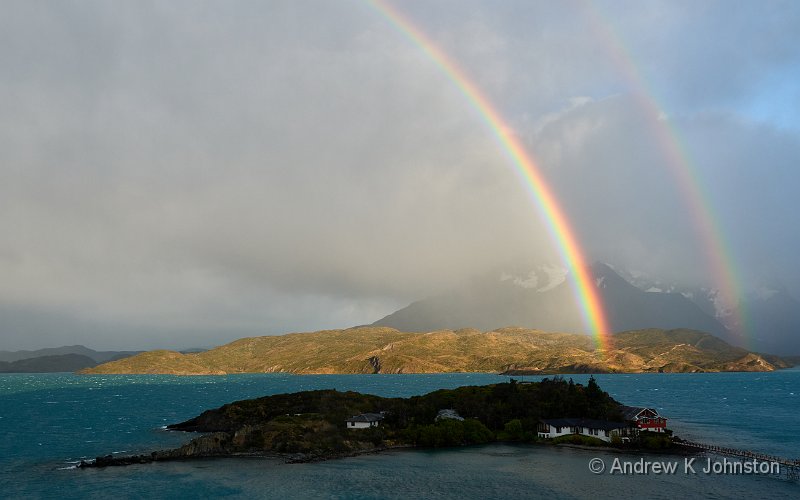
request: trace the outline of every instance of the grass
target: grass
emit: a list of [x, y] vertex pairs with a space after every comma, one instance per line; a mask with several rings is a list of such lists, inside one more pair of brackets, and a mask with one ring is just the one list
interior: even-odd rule
[[374, 370], [369, 358], [379, 358], [382, 373], [501, 372], [509, 369], [534, 370], [540, 373], [566, 373], [710, 371], [769, 369], [773, 365], [753, 362], [754, 355], [729, 345], [710, 335], [688, 330], [641, 330], [615, 334], [612, 351], [603, 353], [596, 351], [589, 335], [553, 333], [521, 328], [505, 328], [489, 332], [465, 329], [455, 331], [445, 330], [427, 333], [407, 333], [384, 327], [359, 327], [350, 329], [247, 338], [200, 353], [185, 354], [169, 351], [153, 351], [87, 369], [82, 373], [126, 373], [205, 374], [286, 372], [312, 374], [340, 373], [371, 374]]

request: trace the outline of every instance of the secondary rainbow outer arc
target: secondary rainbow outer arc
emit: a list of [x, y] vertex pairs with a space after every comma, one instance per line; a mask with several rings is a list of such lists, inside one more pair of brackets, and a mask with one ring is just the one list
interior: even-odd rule
[[662, 116], [661, 108], [646, 82], [630, 51], [619, 35], [611, 27], [611, 22], [605, 19], [592, 2], [584, 1], [585, 10], [609, 58], [627, 83], [638, 106], [648, 117], [647, 123], [679, 187], [684, 202], [694, 216], [692, 220], [694, 231], [701, 242], [705, 260], [711, 269], [714, 280], [726, 303], [735, 306], [737, 330], [733, 332], [745, 346], [752, 347], [747, 331], [747, 317], [740, 300], [742, 287], [734, 266], [730, 248], [711, 207], [701, 186], [701, 182], [694, 171], [690, 155], [681, 138], [680, 132]]
[[380, 0], [372, 0], [367, 2], [405, 36], [421, 49], [447, 76], [457, 87], [483, 119], [500, 145], [502, 150], [522, 177], [545, 222], [551, 236], [556, 243], [566, 265], [570, 268], [572, 280], [584, 321], [591, 331], [599, 349], [609, 349], [611, 344], [610, 330], [600, 297], [576, 237], [563, 210], [557, 202], [555, 195], [544, 180], [535, 162], [515, 136], [509, 132], [510, 128], [492, 104], [462, 70], [420, 30], [390, 4]]

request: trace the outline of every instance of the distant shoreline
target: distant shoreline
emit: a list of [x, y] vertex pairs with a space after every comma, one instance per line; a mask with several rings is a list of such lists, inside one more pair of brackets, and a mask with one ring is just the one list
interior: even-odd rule
[[512, 375], [547, 375], [589, 373], [687, 373], [735, 371], [764, 372], [790, 367], [795, 364], [777, 356], [756, 353], [728, 344], [708, 333], [682, 329], [671, 330], [649, 329], [615, 333], [611, 345], [600, 349], [590, 336], [512, 327], [483, 332], [476, 329], [442, 330], [424, 333], [399, 331], [389, 327], [360, 327], [348, 329], [245, 338], [199, 353], [186, 354], [164, 350], [150, 351], [82, 370], [81, 374], [133, 374], [222, 375], [235, 373], [355, 374], [392, 373], [496, 373]]
[[[37, 372], [41, 374], [61, 373], [85, 376], [96, 376], [117, 375], [124, 376], [156, 375], [186, 377], [230, 376], [243, 375], [266, 375], [270, 374], [281, 375], [307, 376], [346, 375], [362, 376], [383, 375], [433, 375], [466, 374], [496, 375], [506, 377], [588, 375], [625, 375], [629, 374], [646, 375], [652, 374], [673, 375], [696, 374], [735, 373], [766, 373], [790, 370], [800, 367], [800, 363], [767, 371], [734, 370], [668, 371], [563, 371], [535, 371], [515, 370], [499, 372], [495, 371], [449, 371], [391, 372], [370, 373], [348, 372], [303, 372], [285, 371], [231, 372], [221, 373], [217, 372], [199, 373], [143, 373], [139, 372], [113, 373], [97, 373], [81, 371], [71, 372]], [[21, 373], [34, 374], [25, 372], [8, 372], [8, 374], [15, 373]]]

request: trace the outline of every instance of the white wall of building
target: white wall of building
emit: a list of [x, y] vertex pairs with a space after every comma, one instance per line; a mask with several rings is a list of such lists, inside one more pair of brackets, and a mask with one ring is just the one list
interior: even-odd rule
[[378, 423], [379, 422], [347, 422], [347, 425], [348, 429], [352, 429], [354, 430], [359, 429], [363, 429], [373, 427], [377, 427]]

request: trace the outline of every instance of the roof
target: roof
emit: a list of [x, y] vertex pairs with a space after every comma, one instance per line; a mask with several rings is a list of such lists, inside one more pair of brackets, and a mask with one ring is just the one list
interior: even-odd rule
[[456, 410], [452, 409], [443, 409], [438, 411], [436, 418], [436, 420], [447, 419], [452, 419], [462, 421], [465, 419], [460, 416]]
[[362, 414], [356, 415], [346, 420], [346, 422], [376, 422], [381, 420], [385, 417], [381, 414], [377, 413], [364, 413]]
[[542, 419], [541, 422], [554, 427], [583, 427], [604, 430], [611, 430], [629, 427], [628, 422], [617, 422], [604, 420], [600, 420], [580, 418], [560, 418], [558, 419]]
[[627, 420], [636, 420], [642, 412], [648, 411], [652, 412], [654, 417], [660, 417], [660, 416], [657, 410], [653, 408], [625, 406], [621, 406], [620, 410], [624, 419]]

